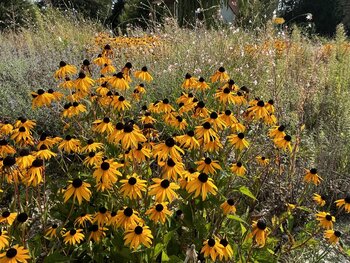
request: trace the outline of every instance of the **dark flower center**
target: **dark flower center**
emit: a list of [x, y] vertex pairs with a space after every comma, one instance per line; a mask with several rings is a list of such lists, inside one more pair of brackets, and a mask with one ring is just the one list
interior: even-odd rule
[[220, 242], [220, 244], [224, 246], [225, 248], [228, 244], [228, 241], [225, 239], [221, 239]]
[[15, 157], [10, 156], [6, 156], [3, 161], [3, 165], [5, 166], [9, 166], [8, 167], [15, 165], [13, 164], [16, 164], [16, 160]]
[[21, 213], [17, 216], [17, 220], [22, 223], [23, 223], [28, 219], [28, 215], [25, 213]]
[[198, 107], [200, 108], [204, 108], [205, 107], [205, 103], [203, 101], [199, 101], [197, 104]]
[[130, 217], [131, 217], [133, 213], [133, 209], [129, 207], [126, 208], [126, 210], [125, 208], [123, 212], [125, 216]]
[[21, 132], [25, 132], [26, 131], [25, 127], [20, 127], [19, 130]]
[[226, 88], [222, 91], [226, 94], [229, 94], [230, 92], [230, 88]]
[[111, 50], [111, 46], [108, 44], [106, 44], [104, 48], [106, 50]]
[[29, 154], [29, 150], [27, 149], [22, 149], [19, 153], [19, 155], [22, 157], [30, 155]]
[[187, 132], [187, 135], [191, 137], [195, 136], [194, 135], [194, 131], [192, 130], [191, 130]]
[[59, 66], [62, 67], [66, 66], [67, 65], [66, 62], [62, 61], [60, 61]]
[[203, 126], [203, 128], [207, 129], [207, 130], [211, 128], [211, 124], [209, 122], [205, 122], [202, 126]]
[[155, 210], [159, 212], [163, 211], [164, 208], [162, 204], [157, 204], [155, 208], [157, 209]]
[[278, 131], [283, 132], [285, 130], [285, 126], [283, 125], [282, 125], [278, 127]]
[[91, 158], [95, 156], [95, 152], [89, 152], [88, 156]]
[[169, 100], [166, 98], [164, 99], [163, 100], [163, 104], [169, 104]]
[[263, 160], [267, 159], [263, 156], [262, 158], [261, 156], [261, 160], [265, 161]]
[[267, 102], [271, 105], [275, 104], [274, 103], [274, 101], [272, 99]]
[[204, 82], [206, 80], [202, 77], [200, 77], [198, 81], [200, 82]]
[[66, 142], [67, 141], [68, 141], [72, 139], [72, 136], [68, 135], [65, 137]]
[[79, 103], [77, 102], [73, 102], [72, 106], [73, 104], [73, 107], [78, 107], [79, 105]]
[[42, 89], [38, 89], [37, 92], [38, 95], [41, 95], [45, 93], [46, 92]]
[[83, 65], [85, 66], [89, 66], [90, 65], [90, 61], [86, 59], [83, 60]]
[[332, 221], [332, 216], [328, 214], [327, 214], [325, 218], [327, 221]]
[[92, 225], [90, 229], [91, 229], [92, 232], [97, 232], [99, 228], [98, 225], [94, 224], [95, 225]]
[[103, 162], [100, 167], [101, 167], [102, 170], [106, 171], [110, 168], [110, 164], [107, 162]]
[[165, 141], [165, 145], [168, 147], [173, 147], [175, 144], [175, 140], [174, 139], [170, 137], [171, 138], [166, 139]]
[[141, 151], [143, 147], [139, 142], [138, 145], [137, 150], [140, 151]]
[[207, 165], [211, 164], [212, 161], [211, 158], [207, 157], [207, 159], [206, 157], [204, 161]]
[[264, 107], [264, 101], [260, 100], [259, 102], [258, 100], [257, 106], [262, 107]]
[[120, 72], [116, 74], [116, 77], [120, 79], [124, 78], [123, 77], [123, 73], [121, 72]]
[[182, 122], [183, 120], [184, 119], [180, 116], [178, 116], [175, 118], [179, 121], [177, 122]]
[[145, 72], [149, 71], [148, 70], [146, 66], [144, 66], [144, 68], [143, 66], [141, 70]]
[[8, 211], [6, 211], [2, 213], [2, 217], [5, 218], [9, 217], [10, 216], [10, 212]]
[[86, 77], [85, 73], [81, 72], [80, 71], [78, 78], [83, 79]]
[[218, 118], [218, 114], [216, 112], [212, 112], [210, 115], [210, 118], [213, 119], [217, 119]]
[[232, 112], [230, 110], [226, 110], [225, 113], [225, 115], [230, 116]]
[[244, 138], [244, 134], [243, 133], [239, 133], [238, 136], [238, 138], [242, 140]]
[[167, 161], [167, 165], [170, 167], [174, 167], [176, 165], [172, 158], [169, 158]]
[[118, 122], [115, 127], [116, 127], [117, 130], [123, 130], [124, 128], [124, 124], [120, 122]]
[[109, 123], [110, 121], [111, 120], [107, 117], [106, 116], [103, 120], [104, 123]]
[[291, 141], [291, 136], [287, 135], [285, 137], [284, 135], [284, 139], [289, 142]]
[[334, 235], [339, 238], [341, 236], [341, 232], [339, 231], [334, 231]]
[[344, 200], [345, 200], [346, 203], [350, 204], [350, 195], [347, 195]]
[[88, 145], [90, 145], [94, 143], [94, 140], [93, 139], [89, 139], [87, 142]]
[[111, 217], [113, 217], [117, 215], [118, 214], [114, 211], [112, 212], [111, 213]]
[[211, 239], [208, 240], [208, 244], [210, 247], [214, 247], [215, 245], [215, 240], [211, 238]]
[[135, 185], [137, 181], [136, 178], [132, 177], [131, 176], [128, 180], [128, 184], [131, 185]]
[[49, 148], [47, 146], [43, 144], [43, 145], [40, 146], [39, 150], [46, 150]]
[[74, 188], [78, 188], [82, 186], [83, 183], [81, 179], [77, 178], [73, 180], [72, 184]]
[[312, 168], [311, 170], [310, 168], [310, 173], [313, 174], [317, 174], [317, 169], [316, 168]]
[[242, 167], [242, 163], [241, 162], [237, 162], [236, 166], [237, 164], [237, 167]]
[[8, 141], [4, 139], [0, 140], [0, 145], [3, 146], [4, 146], [8, 144]]
[[105, 214], [107, 211], [108, 210], [104, 207], [100, 207], [99, 210], [99, 211], [101, 214]]
[[7, 250], [6, 255], [7, 258], [14, 258], [17, 254], [17, 250], [15, 248], [11, 248]]
[[53, 224], [52, 227], [53, 229], [57, 229], [58, 227], [58, 225], [57, 224]]
[[142, 234], [143, 230], [144, 229], [140, 226], [136, 226], [134, 230], [135, 234], [139, 235]]
[[68, 103], [64, 105], [64, 109], [66, 110], [70, 108], [72, 105], [71, 103]]
[[160, 184], [162, 188], [167, 189], [170, 185], [170, 184], [169, 180], [166, 179], [162, 180], [162, 182]]
[[38, 168], [43, 166], [43, 160], [41, 159], [35, 159], [32, 164], [32, 166]]
[[69, 233], [70, 233], [71, 236], [74, 236], [75, 235], [77, 231], [75, 229], [71, 229]]
[[123, 96], [119, 96], [118, 101], [123, 102], [121, 101], [125, 101], [125, 98]]
[[228, 82], [229, 85], [231, 86], [235, 84], [234, 80], [232, 79], [231, 78]]
[[224, 67], [220, 67], [219, 70], [219, 72], [223, 73], [224, 71], [225, 73], [225, 68]]
[[54, 90], [52, 89], [48, 89], [48, 91], [46, 91], [50, 94], [53, 94], [54, 92]]
[[232, 199], [228, 199], [227, 202], [230, 206], [233, 206], [234, 204], [234, 200]]
[[124, 126], [124, 132], [127, 133], [131, 133], [133, 130], [133, 125], [132, 124], [128, 124]]
[[131, 69], [132, 68], [132, 64], [129, 62], [128, 61], [125, 65], [126, 68]]
[[198, 180], [203, 183], [206, 183], [208, 180], [208, 175], [206, 173], [202, 173], [198, 176]]
[[188, 73], [186, 73], [185, 78], [186, 79], [190, 79], [192, 76]]
[[266, 224], [265, 220], [260, 219], [259, 221], [258, 219], [257, 226], [260, 230], [265, 230], [266, 228]]

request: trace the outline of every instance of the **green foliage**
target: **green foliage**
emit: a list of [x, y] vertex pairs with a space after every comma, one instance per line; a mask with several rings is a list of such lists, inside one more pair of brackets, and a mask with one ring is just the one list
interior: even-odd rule
[[0, 29], [17, 29], [22, 26], [28, 25], [28, 22], [32, 23], [35, 17], [35, 6], [26, 0], [2, 0], [0, 3]]

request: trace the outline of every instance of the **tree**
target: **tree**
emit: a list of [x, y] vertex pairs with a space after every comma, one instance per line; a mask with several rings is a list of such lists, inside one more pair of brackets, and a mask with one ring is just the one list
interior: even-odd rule
[[27, 24], [28, 22], [32, 22], [35, 18], [35, 6], [29, 2], [25, 0], [2, 0], [0, 3], [0, 29], [4, 29], [8, 28], [12, 29], [16, 29]]
[[[333, 36], [335, 32], [337, 25], [342, 22], [343, 14], [340, 8], [340, 0], [299, 0], [297, 1], [289, 1], [291, 5], [291, 9], [285, 9], [283, 16], [287, 22], [285, 23], [296, 23], [300, 25], [309, 23], [313, 23], [315, 27], [315, 32], [321, 35], [326, 36]], [[307, 14], [312, 13], [312, 21], [308, 21]]]

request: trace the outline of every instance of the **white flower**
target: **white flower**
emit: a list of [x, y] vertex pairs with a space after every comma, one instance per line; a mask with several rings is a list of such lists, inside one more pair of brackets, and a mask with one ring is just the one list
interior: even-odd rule
[[313, 19], [313, 15], [310, 13], [309, 12], [306, 16], [306, 19], [310, 21], [311, 20]]

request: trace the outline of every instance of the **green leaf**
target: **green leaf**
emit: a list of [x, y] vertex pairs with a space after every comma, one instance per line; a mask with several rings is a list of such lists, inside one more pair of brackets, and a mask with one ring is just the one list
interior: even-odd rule
[[241, 232], [243, 237], [247, 231], [247, 230], [243, 224], [241, 223], [240, 222]]
[[275, 255], [274, 251], [268, 248], [267, 249], [267, 250], [270, 254]]
[[244, 186], [241, 186], [239, 189], [240, 192], [245, 195], [255, 200], [256, 200], [256, 198], [248, 188]]
[[154, 254], [153, 258], [156, 259], [157, 257], [162, 251], [164, 247], [165, 246], [161, 243], [160, 243], [156, 244], [156, 245], [154, 249]]
[[164, 262], [166, 262], [170, 260], [167, 254], [163, 251], [162, 252], [161, 261]]
[[168, 232], [168, 233], [164, 235], [163, 242], [164, 242], [164, 246], [168, 246], [167, 245], [172, 238], [174, 233], [174, 231], [172, 231]]
[[62, 263], [66, 263], [70, 262], [70, 258], [63, 255], [57, 252], [55, 253], [54, 253], [50, 255], [45, 258], [44, 263], [49, 263], [53, 262]]
[[312, 213], [312, 210], [307, 207], [303, 206], [297, 206], [296, 208], [307, 212]]
[[238, 216], [236, 215], [227, 215], [227, 218], [240, 222], [245, 224], [248, 225], [248, 223], [244, 220]]

